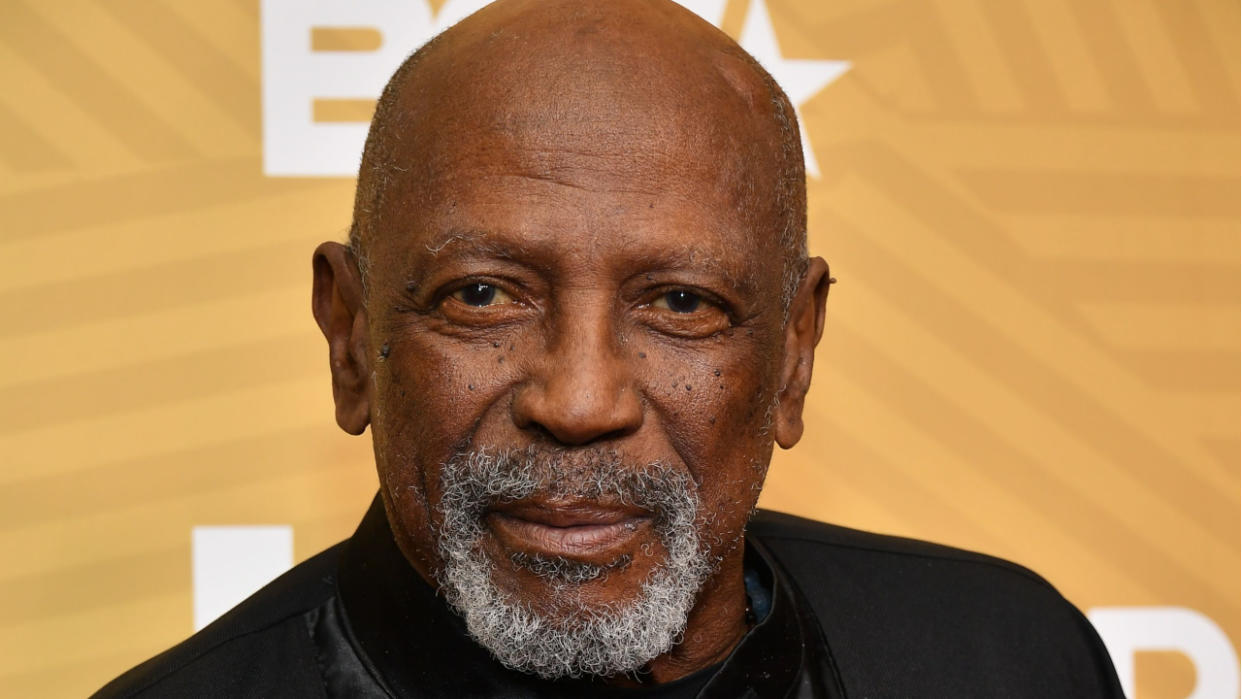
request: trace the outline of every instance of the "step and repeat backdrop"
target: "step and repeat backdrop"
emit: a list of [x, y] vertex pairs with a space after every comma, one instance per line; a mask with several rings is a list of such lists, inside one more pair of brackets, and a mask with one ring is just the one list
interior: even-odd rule
[[[734, 37], [766, 65], [799, 107], [808, 162], [812, 252], [827, 257], [840, 281], [832, 293], [802, 445], [777, 455], [762, 505], [855, 527], [930, 539], [1018, 560], [1049, 578], [1096, 623], [1132, 697], [1237, 697], [1239, 621], [1239, 4], [1230, 0], [689, 0], [683, 3]], [[0, 480], [0, 696], [82, 697], [122, 670], [188, 635], [272, 574], [349, 535], [377, 487], [367, 438], [349, 438], [334, 426], [325, 348], [309, 314], [310, 254], [317, 242], [346, 236], [358, 157], [374, 99], [394, 66], [414, 47], [483, 4], [480, 0], [5, 0], [0, 15]]]

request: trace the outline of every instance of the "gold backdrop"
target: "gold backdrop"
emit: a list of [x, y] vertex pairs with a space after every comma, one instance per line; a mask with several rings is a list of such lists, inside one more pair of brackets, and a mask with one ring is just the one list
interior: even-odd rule
[[[1237, 646], [1239, 638], [1239, 5], [1232, 0], [766, 0], [727, 0], [719, 24], [737, 38], [755, 9], [766, 10], [783, 58], [851, 62], [844, 74], [800, 99], [805, 131], [823, 175], [809, 182], [812, 251], [829, 259], [836, 277], [802, 444], [777, 456], [762, 505], [855, 527], [926, 538], [1019, 560], [1047, 577], [1080, 607], [1178, 606], [1204, 613]], [[191, 632], [190, 531], [202, 524], [290, 524], [298, 561], [350, 534], [376, 487], [367, 439], [346, 437], [333, 424], [326, 351], [309, 314], [310, 253], [317, 242], [345, 236], [354, 182], [348, 177], [276, 177], [264, 175], [260, 0], [6, 0], [0, 8], [0, 360], [0, 696], [79, 696]], [[1137, 656], [1137, 696], [1184, 697], [1195, 683], [1195, 668], [1183, 654], [1150, 652]], [[336, 100], [315, 105], [320, 122], [367, 118], [366, 103]]]

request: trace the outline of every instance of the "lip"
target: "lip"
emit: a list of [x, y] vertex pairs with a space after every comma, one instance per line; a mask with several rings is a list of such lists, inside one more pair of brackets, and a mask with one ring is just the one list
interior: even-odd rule
[[521, 501], [497, 506], [488, 513], [487, 520], [502, 545], [512, 550], [579, 559], [603, 557], [622, 548], [639, 534], [650, 520], [650, 514], [641, 508], [576, 501], [557, 501], [551, 502]]

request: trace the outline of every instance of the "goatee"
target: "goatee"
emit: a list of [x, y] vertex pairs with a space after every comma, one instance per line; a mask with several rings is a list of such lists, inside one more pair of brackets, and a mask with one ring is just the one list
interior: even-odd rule
[[[564, 452], [533, 448], [492, 454], [483, 449], [461, 451], [443, 466], [438, 545], [443, 565], [437, 577], [448, 601], [464, 619], [470, 635], [506, 666], [545, 678], [613, 675], [635, 671], [677, 644], [701, 587], [713, 569], [709, 555], [701, 547], [696, 521], [700, 504], [689, 474], [659, 462], [635, 465], [608, 451], [577, 453], [571, 461]], [[577, 587], [631, 564], [628, 555], [604, 565], [557, 557], [514, 555], [509, 562], [545, 579], [553, 593], [546, 608], [512, 600], [494, 581], [495, 561], [482, 549], [487, 509], [499, 503], [522, 500], [536, 495], [552, 498], [574, 497], [594, 501], [614, 500], [652, 513], [652, 527], [665, 549], [665, 557], [651, 570], [634, 599], [615, 603], [590, 603], [577, 594]]]

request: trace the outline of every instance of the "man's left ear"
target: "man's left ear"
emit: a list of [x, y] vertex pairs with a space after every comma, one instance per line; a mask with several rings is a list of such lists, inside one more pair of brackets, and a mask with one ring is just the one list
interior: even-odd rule
[[828, 265], [820, 256], [809, 259], [807, 270], [791, 302], [785, 333], [785, 344], [781, 378], [781, 389], [775, 414], [774, 431], [775, 440], [784, 449], [792, 448], [800, 439], [804, 429], [802, 415], [805, 397], [811, 382], [815, 349], [822, 335], [825, 317], [826, 298], [832, 281]]

